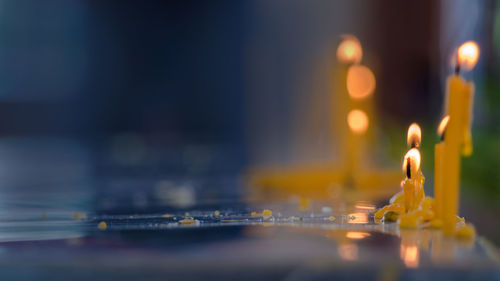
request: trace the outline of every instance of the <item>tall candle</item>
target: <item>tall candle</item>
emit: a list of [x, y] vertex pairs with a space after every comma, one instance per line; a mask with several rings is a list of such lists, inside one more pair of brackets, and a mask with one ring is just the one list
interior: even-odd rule
[[[331, 132], [337, 132], [335, 137], [341, 144], [335, 146], [343, 148], [339, 152], [344, 163], [346, 163], [346, 169], [345, 174], [351, 178], [344, 181], [352, 180], [352, 172], [358, 170], [356, 165], [360, 162], [359, 156], [361, 155], [360, 147], [358, 147], [358, 134], [362, 134], [361, 130], [356, 133], [345, 124], [349, 125], [349, 115], [351, 108], [351, 103], [347, 89], [347, 82], [348, 70], [351, 65], [359, 63], [362, 57], [362, 49], [360, 44], [356, 37], [349, 35], [344, 35], [343, 40], [339, 45], [336, 53], [338, 62], [337, 69], [335, 76], [336, 78], [335, 91], [332, 97], [332, 108], [336, 109], [332, 111], [332, 124], [336, 129]], [[355, 114], [354, 117], [359, 116]]]
[[479, 52], [477, 45], [473, 42], [466, 42], [458, 49], [457, 56], [457, 69], [454, 74], [447, 78], [447, 102], [446, 106], [449, 117], [449, 121], [446, 130], [446, 137], [444, 141], [442, 168], [443, 172], [442, 182], [443, 186], [442, 216], [443, 220], [443, 230], [446, 235], [451, 235], [455, 233], [456, 227], [456, 217], [458, 210], [460, 167], [460, 157], [465, 141], [466, 132], [470, 130], [471, 110], [472, 100], [474, 89], [474, 84], [462, 78], [459, 74], [460, 69], [463, 63], [467, 67], [476, 63]]
[[440, 143], [435, 145], [434, 158], [435, 156], [434, 165], [434, 210], [436, 218], [442, 219], [443, 192], [443, 186], [442, 182], [443, 170], [442, 161], [444, 145], [445, 131], [449, 120], [449, 116], [445, 116], [440, 123], [438, 127], [438, 134], [440, 137]]

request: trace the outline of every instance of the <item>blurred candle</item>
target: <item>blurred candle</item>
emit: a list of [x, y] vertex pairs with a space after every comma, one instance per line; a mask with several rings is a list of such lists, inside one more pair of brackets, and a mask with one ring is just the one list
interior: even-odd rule
[[442, 164], [443, 174], [442, 178], [443, 192], [442, 216], [443, 220], [443, 230], [445, 234], [450, 235], [454, 234], [456, 229], [456, 217], [458, 210], [460, 169], [460, 152], [471, 152], [470, 133], [471, 111], [472, 102], [474, 91], [474, 84], [466, 80], [459, 75], [461, 68], [471, 70], [476, 63], [479, 55], [479, 48], [475, 42], [469, 41], [459, 47], [457, 53], [456, 72], [447, 79], [446, 106], [446, 114], [449, 115], [449, 120], [446, 130], [446, 137], [444, 141], [444, 146], [442, 150], [443, 158]]
[[[340, 98], [340, 106], [345, 107], [337, 112], [343, 112], [347, 107], [347, 114], [346, 118], [347, 124], [348, 131], [343, 134], [342, 140], [345, 145], [341, 153], [343, 153], [343, 162], [346, 163], [345, 180], [345, 184], [350, 185], [357, 185], [357, 176], [369, 158], [365, 150], [368, 141], [367, 136], [367, 131], [370, 127], [373, 119], [373, 106], [370, 98], [375, 88], [375, 77], [369, 68], [360, 64], [363, 52], [361, 45], [357, 39], [353, 36], [346, 35], [337, 50], [337, 57], [339, 62], [348, 67], [345, 73], [341, 71], [342, 79], [339, 93], [342, 94], [347, 90], [347, 95]], [[338, 113], [335, 113], [334, 119], [338, 120]]]

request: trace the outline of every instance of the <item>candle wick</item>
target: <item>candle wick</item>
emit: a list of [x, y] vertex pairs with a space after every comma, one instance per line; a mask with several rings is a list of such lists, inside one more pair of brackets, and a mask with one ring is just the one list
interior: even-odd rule
[[458, 51], [457, 53], [457, 59], [455, 67], [455, 74], [458, 75], [459, 75], [461, 69], [459, 56], [458, 55]]
[[443, 132], [440, 137], [440, 141], [443, 142], [445, 140], [445, 136], [446, 130], [447, 129], [443, 130]]
[[417, 148], [418, 146], [417, 147], [417, 142], [416, 141], [412, 141], [410, 147], [411, 148]]
[[406, 174], [408, 179], [411, 179], [411, 164], [410, 164], [411, 162], [409, 157], [406, 159], [407, 163], [406, 170]]

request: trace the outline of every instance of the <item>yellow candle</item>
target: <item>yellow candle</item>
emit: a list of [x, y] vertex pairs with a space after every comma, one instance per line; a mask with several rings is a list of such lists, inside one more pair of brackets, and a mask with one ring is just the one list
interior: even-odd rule
[[434, 210], [436, 218], [441, 218], [442, 202], [443, 193], [442, 182], [442, 155], [442, 151], [445, 143], [439, 143], [435, 145], [434, 158], [435, 156], [434, 163], [434, 199], [435, 197], [434, 204]]
[[[345, 120], [348, 126], [341, 124], [341, 128], [346, 128], [349, 130], [343, 133], [342, 146], [340, 146], [345, 148], [339, 152], [344, 155], [343, 159], [346, 166], [344, 183], [350, 185], [357, 185], [356, 180], [366, 161], [366, 155], [365, 151], [367, 132], [370, 125], [371, 113], [371, 101], [370, 97], [375, 87], [375, 77], [369, 68], [360, 64], [362, 56], [362, 48], [360, 43], [355, 36], [344, 35], [343, 40], [339, 45], [337, 49], [337, 58], [340, 63], [338, 74], [339, 80], [337, 83], [337, 101], [344, 101], [337, 104], [337, 107], [347, 105], [347, 112], [344, 108], [340, 108], [334, 113], [333, 120]], [[346, 118], [338, 118], [340, 114]]]
[[[356, 37], [349, 35], [344, 35], [342, 41], [339, 45], [336, 53], [338, 62], [335, 85], [336, 90], [332, 99], [332, 108], [336, 108], [332, 112], [332, 123], [336, 128], [336, 133], [331, 137], [336, 137], [340, 144], [334, 148], [334, 152], [339, 147], [343, 148], [338, 152], [346, 165], [346, 169], [345, 173], [348, 178], [343, 181], [350, 181], [354, 179], [352, 175], [355, 171], [359, 170], [357, 166], [360, 161], [359, 156], [362, 152], [359, 142], [359, 135], [364, 133], [365, 129], [359, 123], [360, 118], [358, 113], [351, 114], [352, 107], [347, 88], [348, 69], [352, 65], [360, 62], [362, 57], [362, 48], [360, 43]], [[351, 125], [348, 123], [354, 121], [355, 131], [345, 124]]]
[[443, 186], [442, 182], [443, 170], [442, 162], [444, 145], [445, 145], [443, 141], [445, 137], [445, 131], [449, 120], [449, 116], [445, 116], [440, 123], [438, 127], [438, 134], [440, 137], [440, 143], [435, 145], [434, 158], [434, 199], [435, 197], [434, 204], [434, 210], [436, 218], [442, 219], [442, 215], [441, 210], [442, 212], [443, 196]]
[[418, 206], [418, 202], [417, 198], [419, 185], [418, 181], [420, 180], [417, 175], [420, 169], [420, 152], [415, 148], [411, 148], [406, 154], [404, 158], [403, 165], [403, 170], [406, 174], [406, 178], [403, 184], [403, 189], [405, 200], [406, 213], [416, 210]]
[[[415, 181], [415, 192], [414, 196], [413, 201], [414, 208], [419, 205], [422, 200], [423, 200], [425, 196], [424, 189], [424, 185], [425, 179], [419, 167], [416, 172], [413, 176]], [[421, 143], [421, 137], [422, 135], [420, 126], [416, 123], [412, 123], [409, 127], [407, 135], [407, 144], [409, 148], [413, 148], [417, 149]]]
[[[447, 94], [446, 103], [447, 113], [450, 117], [446, 131], [446, 136], [444, 142], [442, 167], [443, 171], [442, 183], [443, 187], [442, 215], [443, 221], [443, 230], [446, 235], [451, 235], [455, 233], [456, 227], [456, 217], [458, 210], [460, 167], [460, 157], [465, 141], [466, 132], [469, 131], [471, 116], [470, 108], [472, 101], [474, 86], [472, 82], [468, 82], [458, 75], [459, 66], [456, 73], [448, 78], [447, 83]], [[475, 43], [467, 42], [459, 48], [457, 63], [460, 67], [464, 62], [467, 67], [469, 63], [477, 61], [478, 49]]]

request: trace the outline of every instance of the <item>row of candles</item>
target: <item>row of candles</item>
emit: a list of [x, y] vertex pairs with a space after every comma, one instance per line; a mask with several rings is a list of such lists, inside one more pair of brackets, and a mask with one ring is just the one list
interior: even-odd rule
[[[447, 78], [447, 86], [445, 102], [445, 115], [438, 127], [438, 132], [441, 142], [435, 145], [435, 172], [433, 212], [434, 221], [440, 221], [434, 225], [442, 224], [443, 232], [448, 235], [456, 234], [460, 179], [460, 165], [461, 155], [468, 156], [472, 154], [471, 126], [472, 118], [472, 104], [474, 93], [474, 86], [473, 82], [465, 80], [460, 73], [462, 69], [471, 70], [477, 62], [479, 54], [479, 49], [476, 43], [472, 41], [468, 41], [460, 46], [457, 51], [455, 72]], [[403, 184], [406, 213], [424, 209], [421, 205], [425, 197], [423, 190], [424, 179], [420, 168], [421, 157], [418, 148], [420, 144], [421, 132], [417, 124], [412, 124], [409, 129], [407, 142], [410, 148], [403, 160], [403, 171], [407, 174]]]
[[[454, 73], [447, 78], [447, 84], [445, 103], [445, 116], [439, 125], [438, 130], [440, 141], [435, 147], [435, 164], [434, 199], [425, 196], [424, 189], [425, 179], [421, 171], [421, 158], [419, 150], [421, 139], [421, 128], [415, 123], [409, 127], [407, 141], [409, 150], [403, 159], [403, 170], [406, 175], [405, 179], [402, 183], [403, 191], [391, 200], [391, 205], [384, 207], [383, 212], [392, 211], [404, 213], [400, 218], [400, 225], [411, 226], [417, 226], [421, 220], [432, 220], [431, 225], [443, 228], [444, 233], [451, 235], [456, 231], [459, 196], [460, 168], [460, 154], [467, 156], [472, 153], [471, 128], [474, 87], [473, 82], [465, 80], [461, 75], [461, 71], [466, 70], [470, 71], [475, 65], [479, 56], [479, 49], [476, 43], [472, 41], [467, 41], [456, 50], [455, 69]], [[360, 64], [362, 56], [362, 50], [359, 42], [354, 36], [346, 36], [337, 49], [337, 57], [341, 63], [349, 66], [346, 75], [346, 87], [349, 95], [347, 121], [350, 130], [347, 135], [348, 153], [347, 161], [348, 173], [355, 178], [354, 174], [360, 170], [359, 163], [362, 162], [361, 156], [367, 136], [362, 136], [367, 131], [369, 124], [368, 112], [370, 112], [372, 102], [369, 98], [375, 87], [375, 77], [369, 68]]]

